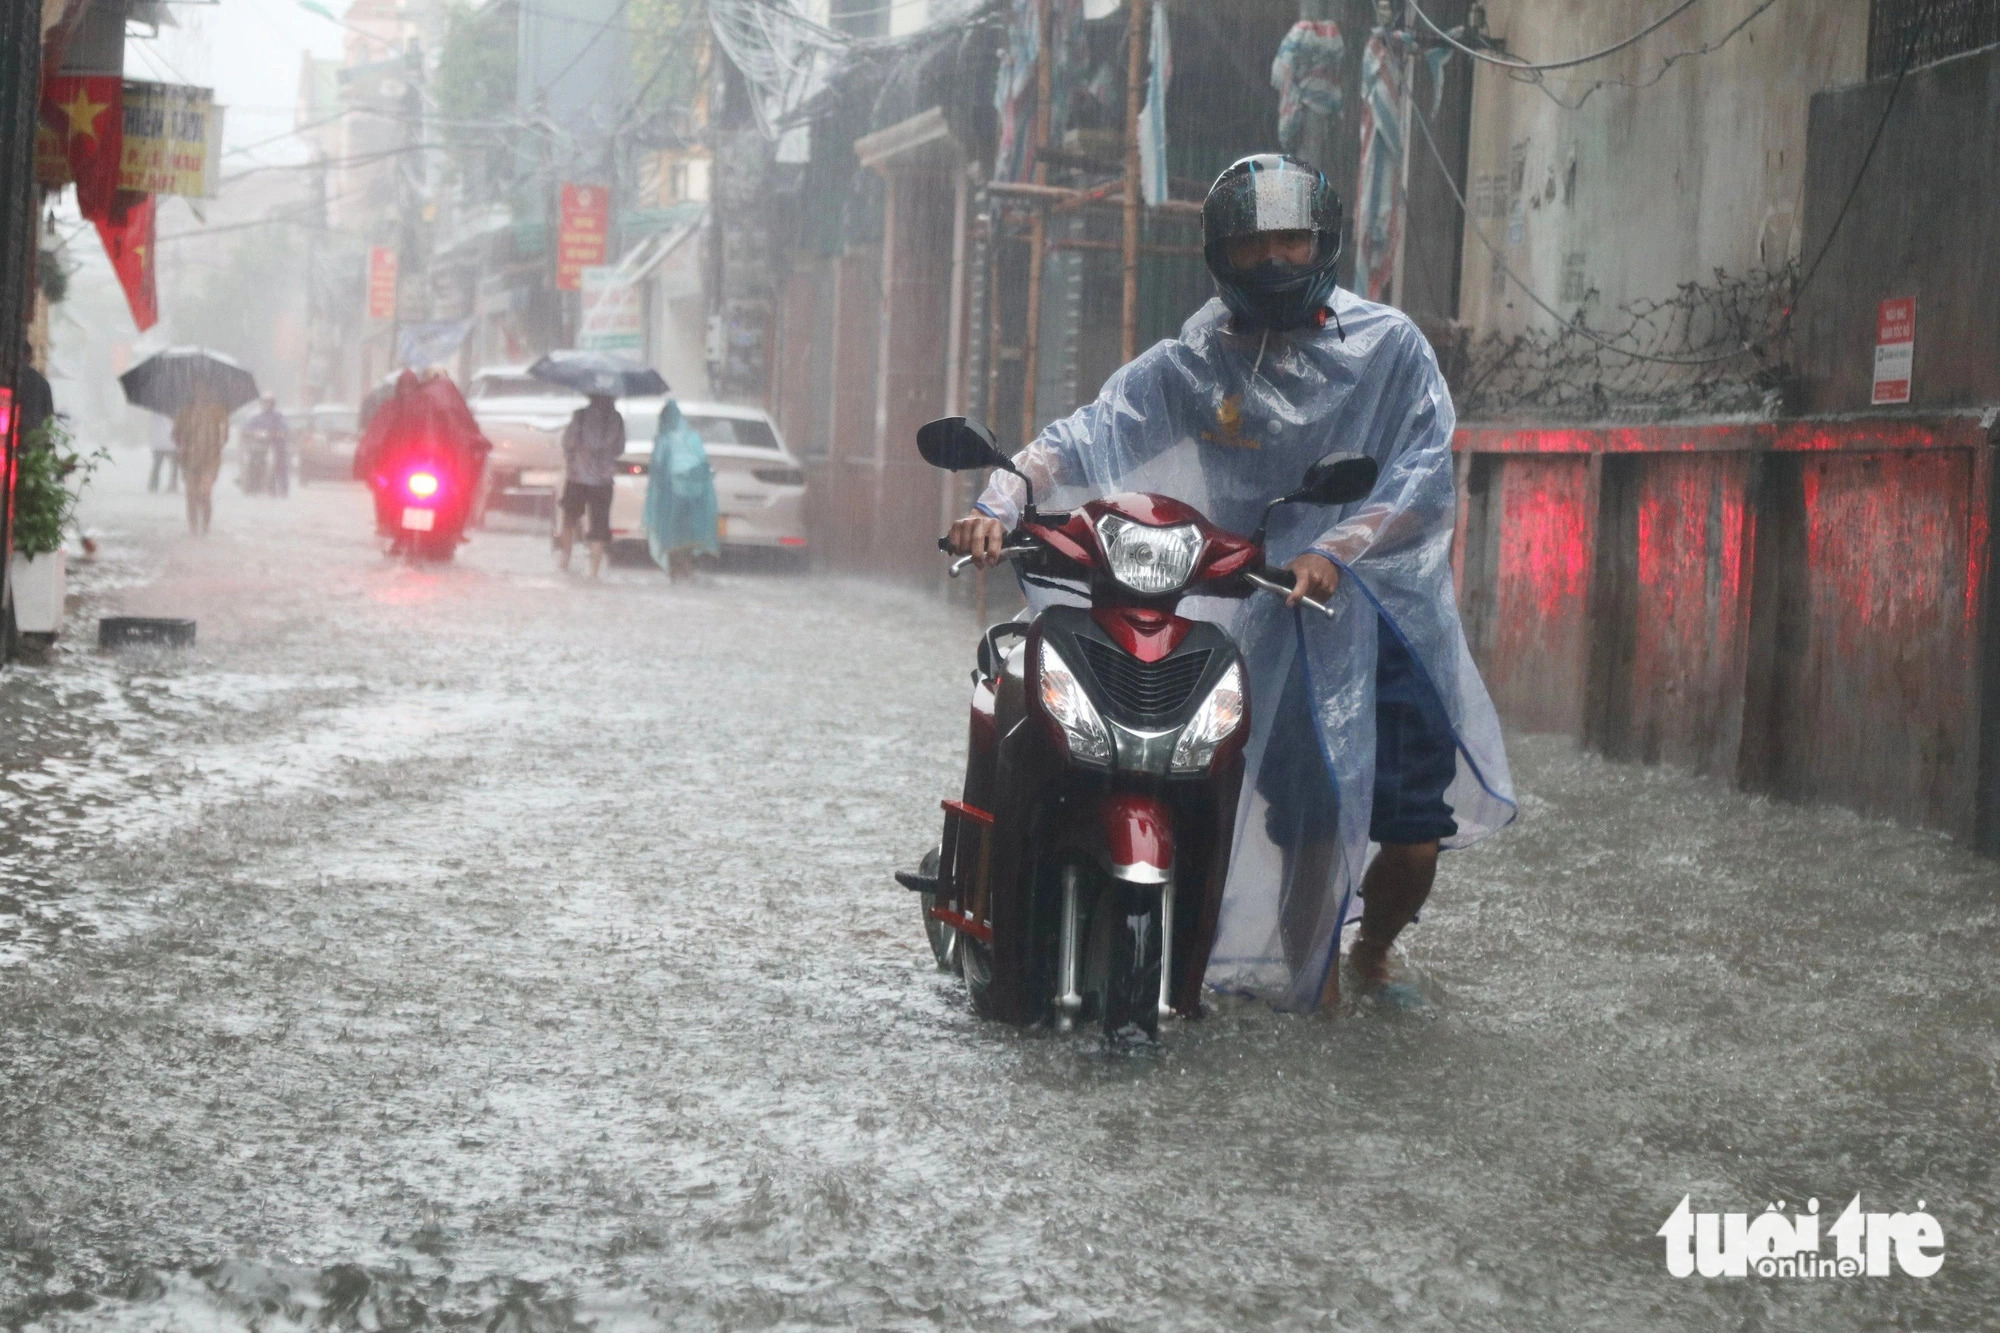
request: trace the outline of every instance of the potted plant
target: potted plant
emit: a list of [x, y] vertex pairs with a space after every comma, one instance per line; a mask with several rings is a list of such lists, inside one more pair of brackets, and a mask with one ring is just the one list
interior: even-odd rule
[[14, 542], [9, 574], [16, 630], [21, 634], [54, 637], [61, 629], [66, 589], [63, 537], [77, 506], [82, 487], [103, 454], [85, 457], [71, 449], [71, 435], [52, 417], [26, 436], [17, 459]]

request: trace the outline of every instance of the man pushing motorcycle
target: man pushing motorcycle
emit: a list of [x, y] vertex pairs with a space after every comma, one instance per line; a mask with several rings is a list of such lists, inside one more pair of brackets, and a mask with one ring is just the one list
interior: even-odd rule
[[[1337, 289], [1341, 204], [1321, 173], [1293, 157], [1265, 154], [1240, 159], [1218, 177], [1203, 207], [1204, 253], [1219, 293], [1172, 338], [1149, 349], [1110, 378], [1096, 401], [1051, 426], [1013, 461], [1044, 506], [1133, 490], [1172, 495], [1238, 532], [1261, 528], [1266, 505], [1292, 489], [1311, 462], [1335, 450], [1367, 454], [1380, 468], [1372, 494], [1340, 509], [1290, 504], [1271, 513], [1266, 549], [1296, 580], [1289, 598], [1212, 599], [1205, 611], [1241, 643], [1250, 677], [1251, 731], [1234, 846], [1208, 982], [1302, 1011], [1338, 998], [1339, 934], [1350, 920], [1361, 924], [1349, 956], [1361, 988], [1407, 1004], [1418, 994], [1395, 980], [1389, 951], [1429, 898], [1440, 848], [1465, 846], [1510, 821], [1515, 805], [1497, 718], [1467, 648], [1455, 606], [1449, 553], [1456, 512], [1450, 445], [1456, 416], [1429, 344], [1405, 314]], [[1022, 480], [998, 471], [973, 511], [952, 525], [950, 546], [991, 567], [1023, 510]]]

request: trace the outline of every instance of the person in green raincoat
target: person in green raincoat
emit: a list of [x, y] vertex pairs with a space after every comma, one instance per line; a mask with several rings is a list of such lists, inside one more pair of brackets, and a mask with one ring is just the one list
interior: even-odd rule
[[677, 580], [691, 573], [696, 555], [718, 556], [718, 512], [713, 480], [704, 444], [698, 432], [686, 422], [675, 399], [668, 398], [661, 412], [649, 471], [644, 523], [652, 558]]

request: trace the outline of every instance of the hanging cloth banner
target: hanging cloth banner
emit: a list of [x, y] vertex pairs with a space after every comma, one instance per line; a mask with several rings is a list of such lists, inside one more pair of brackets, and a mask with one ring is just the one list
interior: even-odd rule
[[1405, 43], [1408, 35], [1382, 27], [1373, 28], [1363, 53], [1359, 123], [1361, 150], [1355, 229], [1356, 251], [1355, 290], [1371, 301], [1382, 301], [1392, 283], [1397, 243], [1403, 223], [1401, 169], [1403, 136], [1407, 128], [1402, 124]]
[[43, 184], [58, 186], [74, 181], [77, 186], [79, 211], [93, 221], [108, 216], [118, 190], [123, 148], [123, 80], [114, 76], [53, 76], [44, 78], [36, 143], [36, 175]]
[[96, 228], [125, 293], [137, 329], [142, 333], [158, 322], [158, 308], [155, 269], [156, 195], [119, 192], [105, 217], [95, 220]]
[[1344, 97], [1341, 82], [1344, 41], [1338, 23], [1330, 20], [1301, 20], [1293, 26], [1281, 43], [1272, 66], [1271, 81], [1280, 96], [1278, 135], [1280, 147], [1287, 153], [1297, 152], [1303, 141], [1309, 112], [1335, 120], [1342, 112]]
[[1034, 89], [1041, 42], [1038, 5], [1035, 0], [1014, 0], [995, 84], [995, 106], [1000, 126], [993, 175], [997, 181], [1023, 180], [1032, 170], [1031, 147], [1035, 109]]
[[1141, 188], [1146, 206], [1157, 207], [1170, 197], [1170, 179], [1165, 105], [1173, 71], [1167, 7], [1163, 0], [1156, 0], [1153, 8], [1150, 41], [1151, 73], [1138, 129], [1141, 164]]

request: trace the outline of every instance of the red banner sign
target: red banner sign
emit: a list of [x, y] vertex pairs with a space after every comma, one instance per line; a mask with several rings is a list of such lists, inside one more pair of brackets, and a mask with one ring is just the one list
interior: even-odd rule
[[1878, 324], [1871, 405], [1902, 404], [1910, 403], [1914, 344], [1915, 298], [1893, 298], [1880, 301], [1878, 308]]
[[120, 192], [106, 217], [95, 222], [107, 254], [125, 292], [137, 329], [143, 333], [157, 322], [158, 306], [155, 266], [156, 195]]
[[368, 281], [368, 314], [371, 319], [394, 319], [397, 310], [398, 253], [393, 249], [385, 246], [377, 246], [370, 249]]
[[583, 268], [605, 265], [608, 253], [609, 191], [604, 186], [566, 183], [561, 186], [559, 226], [557, 245], [557, 286], [559, 290], [574, 291], [581, 289]]

